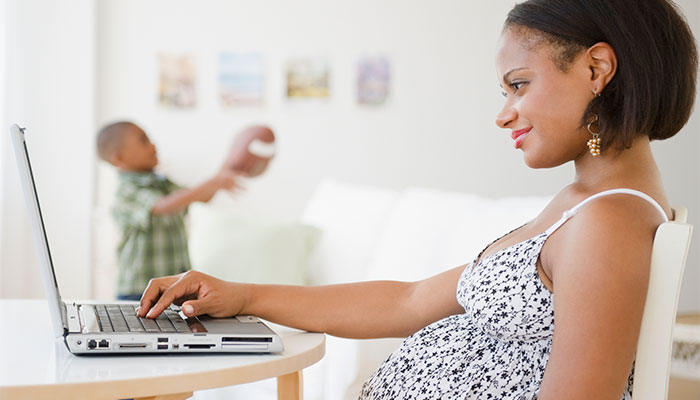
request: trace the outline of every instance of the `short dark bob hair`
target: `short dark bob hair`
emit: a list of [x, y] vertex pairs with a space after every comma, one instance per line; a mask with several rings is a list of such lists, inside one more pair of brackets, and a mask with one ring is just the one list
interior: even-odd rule
[[685, 19], [674, 3], [666, 0], [530, 0], [516, 5], [509, 13], [504, 24], [504, 30], [524, 31], [541, 43], [553, 45], [553, 62], [564, 72], [579, 53], [599, 42], [609, 43], [616, 52], [618, 67], [615, 75], [599, 96], [591, 101], [582, 121], [582, 125], [593, 120], [592, 113], [598, 114], [602, 150], [614, 145], [618, 149], [628, 148], [636, 137], [647, 135], [650, 140], [666, 139], [676, 134], [687, 122], [692, 112], [695, 97], [698, 56], [695, 40]]

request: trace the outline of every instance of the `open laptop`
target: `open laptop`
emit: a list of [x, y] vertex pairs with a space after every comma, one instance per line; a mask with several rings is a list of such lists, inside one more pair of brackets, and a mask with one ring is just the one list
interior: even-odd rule
[[67, 304], [62, 301], [56, 278], [25, 139], [25, 129], [14, 124], [9, 128], [35, 240], [41, 273], [51, 316], [54, 336], [63, 339], [70, 352], [77, 354], [171, 353], [213, 352], [234, 353], [266, 353], [283, 351], [282, 339], [255, 316], [237, 316], [233, 318], [213, 318], [206, 316], [187, 319], [177, 306], [172, 306], [155, 320], [136, 317], [135, 309], [137, 302], [120, 302], [113, 304]]

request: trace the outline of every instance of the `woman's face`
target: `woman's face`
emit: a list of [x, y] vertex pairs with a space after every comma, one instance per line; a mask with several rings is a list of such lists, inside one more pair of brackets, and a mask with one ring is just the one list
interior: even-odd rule
[[529, 47], [517, 30], [507, 29], [501, 36], [496, 62], [498, 76], [506, 98], [504, 106], [495, 119], [500, 128], [509, 129], [516, 149], [522, 150], [525, 163], [532, 168], [547, 168], [557, 166], [588, 154], [587, 142], [590, 136], [585, 126], [581, 124], [585, 109], [594, 96], [592, 89], [591, 71], [586, 62], [585, 52], [581, 53], [566, 72], [562, 72], [554, 63], [551, 56], [551, 48], [547, 43]]

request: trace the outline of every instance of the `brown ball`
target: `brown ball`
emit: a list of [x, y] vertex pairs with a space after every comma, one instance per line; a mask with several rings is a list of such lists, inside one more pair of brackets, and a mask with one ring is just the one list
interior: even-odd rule
[[267, 168], [269, 163], [274, 156], [274, 150], [275, 138], [274, 133], [269, 127], [262, 125], [255, 125], [246, 128], [235, 136], [228, 155], [226, 159], [226, 166], [239, 173], [251, 177], [255, 177], [261, 175]]

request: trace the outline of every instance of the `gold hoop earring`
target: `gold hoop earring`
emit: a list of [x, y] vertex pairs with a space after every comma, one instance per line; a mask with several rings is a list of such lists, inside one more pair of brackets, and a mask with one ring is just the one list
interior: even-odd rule
[[599, 136], [599, 132], [594, 132], [591, 128], [592, 124], [598, 121], [598, 115], [593, 113], [594, 119], [588, 123], [587, 128], [588, 132], [592, 135], [592, 138], [588, 140], [587, 145], [591, 154], [595, 157], [600, 156], [601, 152], [600, 144], [601, 140]]

